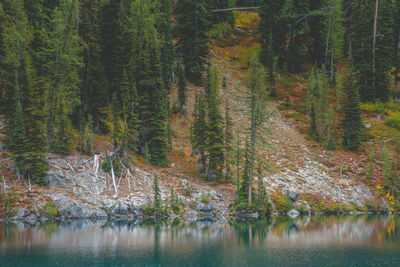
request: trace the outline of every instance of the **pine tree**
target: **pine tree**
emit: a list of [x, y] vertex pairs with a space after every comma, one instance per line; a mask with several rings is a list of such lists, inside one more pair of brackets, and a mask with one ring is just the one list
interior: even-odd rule
[[28, 140], [26, 136], [25, 129], [25, 125], [23, 111], [18, 95], [14, 105], [15, 109], [13, 113], [9, 117], [7, 125], [7, 145], [8, 149], [12, 154], [14, 160], [18, 171], [19, 174], [23, 171], [25, 158], [26, 158], [27, 148], [27, 144]]
[[[99, 22], [101, 30], [101, 52], [102, 64], [104, 68], [104, 72], [107, 79], [107, 97], [109, 100], [109, 104], [113, 94], [118, 91], [120, 79], [122, 74], [121, 63], [121, 44], [120, 42], [122, 38], [120, 18], [121, 16], [121, 0], [111, 0], [106, 2], [104, 6], [101, 8]], [[125, 58], [128, 58], [125, 54]]]
[[394, 74], [395, 78], [394, 89], [394, 96], [395, 100], [398, 100], [399, 96], [398, 95], [398, 88], [400, 81], [400, 0], [396, 0], [395, 3], [395, 16], [394, 14], [396, 28], [395, 29], [395, 51], [394, 55], [395, 69]]
[[45, 71], [43, 78], [47, 91], [47, 116], [46, 121], [47, 129], [46, 131], [48, 146], [58, 152], [68, 153], [71, 146], [65, 146], [61, 143], [66, 142], [71, 143], [72, 136], [70, 126], [69, 117], [80, 102], [79, 95], [79, 87], [81, 83], [79, 72], [82, 64], [81, 51], [81, 42], [78, 33], [78, 15], [79, 9], [76, 0], [61, 1], [49, 18], [49, 27], [42, 37], [45, 45], [41, 51], [41, 55], [46, 58]]
[[262, 0], [260, 4], [261, 6], [259, 12], [261, 20], [259, 26], [259, 31], [261, 34], [261, 46], [260, 61], [264, 66], [270, 70], [274, 61], [270, 60], [277, 57], [282, 54], [282, 48], [284, 40], [284, 32], [282, 31], [282, 27], [280, 27], [281, 19], [281, 13], [284, 5], [284, 1]]
[[332, 82], [333, 84], [335, 76], [336, 62], [343, 57], [343, 52], [344, 40], [343, 38], [344, 34], [343, 23], [343, 19], [342, 0], [327, 0], [326, 4], [329, 8], [329, 9], [325, 18], [325, 27], [324, 31], [325, 35], [325, 58], [324, 63], [326, 67], [329, 72], [331, 84]]
[[254, 171], [254, 165], [256, 158], [256, 150], [259, 143], [258, 141], [264, 142], [264, 140], [260, 137], [263, 130], [265, 130], [265, 124], [269, 116], [266, 111], [264, 85], [264, 76], [265, 74], [255, 54], [250, 61], [248, 84], [249, 91], [246, 97], [247, 113], [249, 124], [248, 132], [250, 137], [249, 145], [249, 155], [247, 161], [248, 166], [244, 169], [248, 178], [248, 204], [252, 204], [253, 198], [252, 187]]
[[39, 85], [36, 78], [31, 57], [30, 49], [32, 33], [32, 29], [28, 23], [28, 19], [23, 9], [24, 1], [18, 0], [16, 1], [3, 1], [4, 15], [0, 20], [1, 25], [0, 52], [2, 56], [0, 59], [0, 71], [4, 84], [2, 98], [7, 101], [5, 111], [9, 125], [7, 131], [7, 138], [10, 148], [17, 162], [17, 166], [20, 170], [22, 175], [26, 177], [31, 178], [38, 183], [43, 183], [42, 178], [48, 170], [45, 156], [46, 152], [46, 147], [45, 138], [43, 133], [44, 127], [44, 115], [43, 90]]
[[219, 93], [220, 87], [219, 71], [217, 65], [212, 65], [209, 71], [208, 98], [208, 112], [207, 116], [208, 120], [207, 135], [207, 148], [209, 164], [208, 167], [208, 176], [214, 179], [214, 181], [222, 176], [222, 170], [224, 163], [224, 143], [223, 120], [220, 110], [220, 102], [221, 102]]
[[147, 144], [151, 163], [157, 165], [164, 166], [168, 164], [168, 159], [166, 155], [167, 147], [167, 122], [168, 108], [167, 93], [162, 84], [162, 69], [160, 59], [160, 50], [156, 35], [154, 18], [150, 13], [150, 4], [148, 1], [136, 0], [133, 5], [133, 17], [137, 18], [135, 28], [134, 59], [133, 63], [137, 90], [139, 102], [138, 109], [138, 117], [141, 122], [139, 136], [139, 144], [142, 148], [142, 152]]
[[309, 13], [309, 1], [298, 1], [290, 0], [286, 1], [282, 10], [282, 15], [281, 22], [285, 27], [287, 39], [284, 43], [284, 47], [285, 49], [280, 59], [279, 65], [289, 72], [296, 73], [301, 72], [303, 64], [308, 61], [308, 52], [304, 49], [309, 36], [309, 30], [306, 23], [301, 23], [298, 21]]
[[184, 70], [181, 65], [179, 59], [178, 62], [177, 66], [178, 82], [178, 98], [179, 108], [182, 113], [187, 101], [186, 91], [187, 89], [186, 84], [186, 80], [184, 72]]
[[177, 4], [175, 11], [177, 18], [176, 35], [178, 38], [177, 48], [178, 52], [182, 57], [185, 68], [185, 75], [188, 80], [201, 85], [202, 79], [202, 75], [205, 69], [206, 60], [209, 50], [208, 44], [209, 40], [207, 33], [209, 29], [209, 12], [208, 12], [205, 0], [180, 0]]
[[355, 85], [355, 80], [352, 72], [350, 69], [350, 73], [345, 77], [343, 84], [343, 111], [344, 117], [341, 123], [344, 131], [343, 134], [343, 146], [350, 150], [357, 150], [361, 144], [360, 137], [362, 133], [363, 125], [361, 117], [360, 99], [359, 98], [358, 88]]
[[[353, 15], [351, 28], [352, 38], [352, 59], [354, 70], [357, 74], [357, 83], [362, 101], [373, 101], [377, 99], [383, 101], [387, 101], [389, 94], [389, 80], [388, 71], [392, 68], [394, 35], [393, 32], [394, 27], [393, 14], [393, 8], [392, 1], [363, 1], [353, 1]], [[378, 12], [375, 11], [378, 6]]]
[[206, 97], [202, 94], [196, 96], [196, 101], [194, 118], [194, 122], [192, 128], [192, 134], [191, 139], [193, 154], [199, 154], [199, 173], [207, 173], [207, 161], [206, 157], [207, 143], [207, 135], [206, 131], [208, 127], [207, 124], [207, 106]]
[[224, 134], [225, 138], [224, 142], [225, 146], [225, 178], [227, 182], [230, 178], [231, 176], [230, 167], [230, 157], [232, 150], [233, 131], [232, 133], [233, 124], [232, 117], [231, 117], [229, 104], [228, 99], [226, 99], [225, 108], [225, 127]]
[[158, 14], [156, 16], [156, 24], [155, 26], [158, 32], [158, 38], [161, 38], [161, 55], [162, 73], [163, 83], [166, 90], [169, 90], [173, 77], [174, 46], [173, 43], [171, 16], [173, 3], [172, 4], [172, 0], [158, 0], [156, 2]]
[[84, 44], [83, 53], [83, 65], [80, 73], [82, 82], [80, 86], [80, 91], [81, 105], [79, 108], [83, 113], [84, 124], [86, 124], [90, 114], [93, 119], [95, 125], [101, 124], [102, 118], [100, 109], [108, 104], [107, 80], [104, 71], [104, 67], [102, 63], [101, 52], [101, 33], [99, 17], [104, 1], [92, 0], [84, 0], [80, 2], [80, 8], [79, 12], [80, 16], [79, 25], [79, 36]]
[[154, 201], [154, 205], [155, 213], [156, 213], [160, 212], [161, 208], [161, 196], [159, 184], [158, 180], [158, 176], [156, 175], [155, 174], [153, 181], [153, 185]]

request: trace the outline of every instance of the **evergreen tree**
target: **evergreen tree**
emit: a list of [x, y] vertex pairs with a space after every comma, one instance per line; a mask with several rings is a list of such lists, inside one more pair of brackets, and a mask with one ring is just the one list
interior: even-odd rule
[[92, 0], [84, 0], [80, 2], [79, 36], [84, 44], [83, 49], [83, 65], [80, 72], [82, 82], [80, 86], [80, 90], [81, 106], [78, 108], [82, 111], [77, 111], [78, 113], [83, 112], [83, 125], [87, 122], [89, 115], [92, 116], [95, 125], [100, 125], [102, 121], [101, 108], [108, 104], [107, 81], [104, 71], [101, 55], [101, 33], [99, 17], [104, 1]]
[[154, 18], [150, 12], [150, 4], [148, 1], [136, 0], [133, 6], [133, 17], [136, 18], [134, 52], [135, 57], [133, 62], [137, 93], [139, 101], [138, 110], [138, 117], [141, 122], [139, 136], [139, 144], [142, 148], [142, 154], [147, 144], [150, 157], [150, 162], [156, 165], [164, 166], [168, 164], [168, 159], [166, 155], [167, 147], [167, 120], [168, 110], [167, 93], [162, 84], [162, 74], [160, 58], [160, 50], [156, 35]]
[[[352, 38], [352, 59], [355, 73], [358, 73], [357, 83], [362, 101], [373, 101], [377, 99], [385, 102], [389, 96], [389, 80], [388, 71], [392, 68], [394, 35], [393, 32], [394, 27], [393, 16], [393, 8], [392, 1], [379, 1], [377, 6], [375, 1], [362, 0], [364, 1], [353, 1], [353, 16], [351, 28]], [[378, 13], [375, 12], [378, 6]]]
[[68, 153], [71, 146], [65, 146], [64, 142], [71, 143], [72, 138], [70, 121], [69, 117], [80, 102], [79, 95], [79, 88], [81, 81], [79, 71], [82, 64], [81, 51], [81, 43], [78, 34], [78, 19], [79, 9], [76, 0], [61, 1], [49, 18], [49, 27], [42, 37], [45, 45], [41, 51], [41, 55], [46, 58], [45, 71], [43, 78], [47, 91], [47, 114], [46, 118], [47, 132], [47, 140], [48, 146], [58, 152]]
[[24, 117], [19, 97], [17, 97], [15, 104], [14, 103], [15, 108], [14, 112], [9, 117], [7, 125], [7, 146], [12, 155], [17, 167], [18, 173], [21, 173], [21, 170], [23, 170], [27, 151], [27, 145], [28, 139], [26, 138]]
[[[100, 15], [99, 22], [101, 30], [101, 50], [102, 64], [104, 68], [104, 72], [107, 79], [107, 97], [110, 103], [113, 94], [118, 91], [120, 79], [122, 74], [121, 65], [121, 44], [120, 42], [122, 38], [120, 19], [121, 15], [121, 0], [109, 0], [103, 6], [100, 11]], [[125, 58], [128, 58], [125, 54]]]
[[259, 26], [259, 31], [261, 34], [261, 46], [260, 61], [264, 66], [270, 70], [273, 65], [273, 58], [277, 57], [283, 53], [282, 48], [284, 41], [284, 33], [280, 24], [281, 22], [281, 13], [284, 5], [284, 1], [262, 0], [260, 6], [259, 12], [261, 20]]
[[208, 44], [209, 40], [207, 33], [209, 29], [209, 13], [207, 9], [206, 0], [180, 0], [177, 4], [175, 11], [177, 17], [176, 35], [178, 38], [177, 48], [178, 52], [182, 57], [185, 68], [185, 75], [188, 80], [200, 84], [202, 81], [202, 75], [205, 69], [206, 60], [209, 50]]
[[172, 26], [171, 22], [172, 4], [173, 6], [172, 0], [159, 0], [156, 1], [158, 12], [156, 19], [156, 24], [155, 26], [158, 32], [158, 38], [161, 38], [161, 53], [162, 75], [163, 81], [165, 89], [169, 91], [173, 76], [174, 47], [172, 37]]
[[159, 176], [155, 175], [153, 181], [153, 185], [154, 201], [154, 205], [155, 213], [156, 213], [160, 212], [161, 208], [161, 196], [160, 189], [158, 181], [158, 177]]
[[325, 35], [325, 57], [324, 63], [329, 73], [331, 83], [334, 83], [336, 64], [337, 61], [342, 58], [343, 54], [344, 38], [343, 19], [342, 0], [326, 0], [326, 4], [329, 8], [326, 16], [325, 17], [325, 27], [324, 31]]
[[341, 123], [344, 131], [343, 134], [343, 146], [350, 150], [357, 150], [361, 144], [360, 137], [362, 133], [363, 125], [361, 117], [361, 113], [360, 102], [359, 96], [358, 89], [355, 85], [355, 80], [352, 72], [350, 69], [350, 73], [345, 77], [343, 84], [343, 111], [344, 117]]
[[186, 91], [187, 89], [186, 84], [186, 80], [184, 72], [184, 70], [181, 65], [179, 59], [178, 62], [177, 68], [178, 80], [178, 98], [179, 108], [182, 113], [187, 101]]
[[233, 123], [232, 118], [230, 113], [230, 109], [228, 99], [226, 99], [225, 108], [225, 127], [224, 134], [225, 138], [224, 142], [225, 146], [225, 175], [226, 181], [228, 181], [231, 175], [230, 170], [230, 157], [232, 148], [233, 132], [232, 133]]
[[208, 116], [207, 139], [207, 148], [209, 163], [208, 177], [213, 177], [214, 181], [222, 176], [222, 170], [224, 163], [224, 142], [223, 119], [221, 115], [220, 108], [220, 101], [221, 103], [219, 92], [220, 86], [219, 71], [217, 66], [213, 65], [209, 70], [208, 98], [208, 111], [207, 118]]
[[397, 101], [399, 97], [398, 94], [398, 88], [400, 81], [400, 0], [396, 0], [395, 3], [395, 17], [394, 15], [395, 21], [395, 25], [398, 25], [395, 29], [395, 51], [394, 55], [395, 69], [394, 74], [395, 78], [394, 89], [394, 96]]
[[252, 189], [254, 165], [257, 156], [256, 151], [260, 141], [264, 144], [264, 140], [260, 138], [263, 130], [267, 130], [264, 125], [268, 119], [269, 116], [266, 110], [266, 98], [264, 90], [264, 76], [265, 74], [255, 54], [250, 61], [248, 84], [249, 91], [246, 96], [247, 113], [249, 125], [247, 130], [250, 136], [249, 147], [249, 155], [247, 161], [248, 166], [245, 169], [245, 174], [248, 178], [247, 186], [248, 184], [248, 204], [252, 204], [253, 200], [253, 189]]
[[192, 142], [193, 153], [199, 155], [199, 173], [207, 173], [207, 161], [206, 157], [207, 143], [207, 135], [206, 131], [208, 127], [207, 124], [207, 106], [206, 97], [202, 94], [196, 96], [196, 103], [195, 108], [194, 121], [192, 129], [191, 144]]
[[2, 97], [6, 101], [5, 111], [8, 123], [7, 132], [7, 138], [10, 150], [16, 160], [17, 166], [25, 177], [31, 178], [38, 183], [42, 183], [41, 179], [48, 170], [48, 166], [45, 160], [46, 146], [43, 130], [44, 117], [43, 90], [37, 83], [31, 58], [30, 47], [32, 40], [32, 29], [28, 23], [28, 19], [23, 9], [24, 2], [21, 0], [15, 1], [3, 1], [3, 16], [0, 20], [1, 25], [0, 52], [1, 56], [0, 61], [0, 72], [2, 76]]
[[305, 48], [309, 35], [309, 30], [306, 23], [300, 23], [299, 19], [301, 19], [309, 13], [309, 1], [299, 1], [289, 0], [286, 1], [282, 10], [282, 17], [281, 22], [285, 27], [287, 39], [284, 43], [284, 51], [279, 64], [284, 69], [290, 72], [295, 73], [301, 72], [303, 64], [308, 61], [308, 54]]

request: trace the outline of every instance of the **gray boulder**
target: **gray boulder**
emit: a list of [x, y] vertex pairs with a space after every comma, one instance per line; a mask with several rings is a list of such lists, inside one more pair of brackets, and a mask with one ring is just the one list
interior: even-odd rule
[[216, 210], [216, 207], [215, 203], [211, 202], [210, 202], [206, 204], [205, 203], [201, 203], [197, 204], [196, 209], [197, 211], [204, 212], [211, 212]]

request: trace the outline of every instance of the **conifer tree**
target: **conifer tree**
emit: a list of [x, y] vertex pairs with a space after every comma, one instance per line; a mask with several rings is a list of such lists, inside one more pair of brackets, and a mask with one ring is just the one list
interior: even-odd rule
[[158, 176], [156, 175], [155, 174], [153, 181], [153, 185], [154, 201], [154, 205], [155, 213], [158, 213], [161, 209], [161, 197], [159, 184], [158, 180]]
[[227, 182], [230, 178], [231, 176], [230, 169], [230, 157], [232, 148], [233, 132], [232, 133], [233, 123], [232, 118], [230, 113], [230, 109], [228, 99], [226, 99], [225, 108], [225, 127], [224, 134], [225, 138], [224, 142], [225, 146], [225, 178]]
[[207, 173], [207, 160], [206, 156], [207, 144], [207, 135], [206, 131], [208, 127], [207, 124], [207, 106], [206, 97], [202, 94], [196, 96], [196, 103], [195, 108], [194, 121], [192, 129], [191, 144], [192, 142], [193, 153], [199, 155], [199, 173]]
[[158, 32], [158, 38], [161, 38], [161, 55], [162, 73], [163, 83], [166, 90], [169, 90], [173, 77], [174, 47], [172, 37], [172, 29], [171, 16], [173, 3], [172, 0], [158, 0], [156, 2], [158, 14], [156, 16], [156, 24], [155, 26]]
[[[121, 15], [121, 0], [111, 0], [106, 2], [104, 6], [101, 8], [99, 22], [101, 30], [101, 50], [102, 64], [104, 68], [104, 72], [107, 79], [107, 97], [110, 103], [113, 94], [118, 91], [120, 78], [122, 73], [121, 66], [121, 44], [120, 42], [122, 38], [120, 19]], [[125, 58], [128, 58], [125, 54]]]
[[284, 5], [284, 1], [262, 0], [260, 4], [261, 6], [259, 10], [261, 20], [259, 26], [259, 31], [261, 34], [261, 46], [260, 61], [264, 66], [270, 70], [273, 65], [274, 61], [272, 60], [282, 54], [282, 48], [284, 40], [284, 32], [282, 31], [282, 27], [280, 27], [281, 19], [281, 13]]
[[166, 155], [167, 147], [167, 122], [168, 110], [167, 93], [162, 84], [162, 69], [160, 59], [160, 50], [156, 35], [155, 24], [154, 18], [150, 12], [150, 1], [136, 0], [133, 5], [133, 17], [137, 18], [135, 28], [134, 59], [133, 63], [136, 83], [136, 88], [139, 100], [138, 111], [138, 117], [141, 122], [139, 136], [139, 145], [142, 147], [142, 155], [147, 144], [150, 157], [150, 162], [156, 165], [164, 166], [168, 163], [168, 159]]
[[394, 35], [393, 32], [394, 27], [393, 14], [393, 8], [392, 1], [367, 1], [353, 1], [353, 15], [351, 28], [352, 38], [352, 59], [354, 70], [358, 74], [357, 83], [362, 101], [373, 101], [377, 99], [385, 102], [389, 96], [389, 77], [388, 71], [392, 68]]
[[79, 26], [79, 36], [84, 44], [83, 53], [83, 65], [80, 72], [82, 82], [80, 86], [81, 90], [80, 96], [81, 100], [81, 105], [79, 109], [83, 112], [84, 125], [87, 122], [90, 115], [96, 125], [101, 124], [101, 120], [102, 118], [100, 109], [108, 104], [107, 81], [104, 71], [104, 67], [102, 63], [101, 52], [101, 32], [99, 18], [101, 8], [102, 9], [104, 1], [92, 0], [82, 0], [80, 3], [79, 17], [80, 15]]
[[208, 98], [208, 112], [207, 116], [208, 120], [207, 134], [207, 138], [208, 166], [208, 176], [213, 178], [215, 180], [222, 176], [222, 170], [224, 163], [224, 140], [223, 119], [221, 115], [220, 106], [220, 101], [221, 103], [219, 92], [220, 88], [220, 84], [219, 71], [217, 65], [212, 65], [209, 70]]
[[298, 21], [309, 13], [309, 1], [299, 1], [289, 0], [284, 2], [284, 6], [282, 10], [282, 16], [281, 23], [285, 24], [286, 35], [288, 40], [284, 42], [284, 52], [279, 63], [279, 65], [288, 71], [293, 73], [297, 73], [302, 71], [302, 67], [305, 62], [307, 62], [308, 57], [308, 53], [304, 48], [309, 36], [309, 30], [306, 23], [301, 23]]
[[8, 122], [7, 133], [8, 144], [17, 162], [17, 166], [20, 170], [22, 175], [26, 177], [32, 178], [35, 182], [42, 183], [41, 179], [48, 170], [48, 166], [45, 160], [46, 147], [45, 138], [43, 134], [44, 126], [44, 115], [43, 90], [37, 83], [31, 58], [30, 47], [32, 40], [32, 29], [28, 24], [28, 20], [23, 8], [24, 1], [20, 0], [14, 1], [3, 1], [3, 16], [0, 20], [1, 25], [0, 52], [1, 56], [0, 61], [0, 71], [4, 84], [2, 96], [6, 103], [5, 111]]
[[400, 0], [396, 0], [395, 3], [395, 17], [394, 15], [395, 21], [395, 25], [397, 25], [395, 29], [395, 51], [394, 55], [395, 69], [394, 74], [395, 78], [394, 87], [394, 97], [397, 101], [399, 97], [398, 94], [398, 89], [400, 81]]
[[41, 52], [42, 56], [46, 58], [44, 80], [47, 91], [47, 106], [46, 123], [47, 127], [46, 131], [48, 147], [53, 149], [58, 152], [67, 153], [69, 152], [70, 147], [63, 144], [66, 140], [69, 144], [72, 138], [69, 117], [80, 102], [79, 95], [79, 87], [81, 83], [79, 72], [82, 63], [81, 52], [81, 42], [78, 33], [78, 15], [79, 9], [76, 0], [61, 1], [49, 18], [49, 27], [46, 32], [42, 37], [45, 45]]
[[176, 35], [178, 38], [177, 48], [178, 52], [182, 57], [185, 68], [185, 75], [188, 80], [200, 84], [202, 81], [202, 75], [205, 69], [206, 60], [209, 50], [208, 44], [209, 40], [207, 33], [209, 29], [209, 12], [207, 9], [206, 0], [180, 0], [177, 4], [175, 11], [177, 18]]
[[362, 133], [363, 125], [361, 117], [360, 99], [359, 98], [358, 88], [355, 86], [355, 82], [353, 74], [351, 70], [350, 71], [345, 78], [343, 84], [343, 111], [344, 117], [341, 123], [344, 131], [343, 134], [343, 146], [350, 150], [357, 150], [361, 144], [360, 137]]
[[178, 98], [179, 108], [182, 113], [187, 101], [186, 91], [187, 89], [186, 84], [186, 80], [184, 70], [179, 60], [178, 61], [177, 67], [178, 81]]
[[247, 113], [249, 124], [248, 133], [249, 131], [250, 140], [248, 145], [249, 153], [247, 161], [248, 166], [245, 169], [245, 174], [248, 178], [247, 186], [248, 184], [248, 204], [252, 204], [253, 198], [252, 187], [254, 171], [254, 165], [256, 158], [256, 152], [259, 141], [264, 142], [264, 140], [260, 137], [263, 130], [265, 130], [265, 124], [269, 116], [266, 110], [265, 102], [264, 81], [264, 76], [265, 74], [255, 54], [250, 61], [248, 84], [249, 91], [246, 97]]

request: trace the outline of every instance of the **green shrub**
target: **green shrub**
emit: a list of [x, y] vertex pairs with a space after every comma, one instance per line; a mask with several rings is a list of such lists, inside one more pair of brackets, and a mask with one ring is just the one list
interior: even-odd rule
[[232, 31], [232, 27], [229, 23], [225, 22], [224, 22], [217, 24], [213, 25], [211, 29], [208, 33], [209, 37], [213, 38], [222, 39], [224, 36]]
[[308, 117], [307, 117], [304, 115], [300, 113], [296, 112], [292, 113], [289, 113], [285, 114], [286, 119], [287, 118], [291, 118], [297, 121], [305, 123], [308, 123], [309, 121]]
[[200, 201], [203, 203], [208, 204], [210, 201], [210, 194], [209, 192], [205, 193], [203, 190], [201, 193]]
[[58, 206], [53, 202], [46, 202], [45, 206], [44, 207], [44, 212], [47, 217], [52, 218], [56, 217], [58, 213]]
[[276, 193], [271, 196], [271, 197], [275, 206], [275, 210], [278, 212], [287, 212], [293, 209], [293, 204], [289, 199], [286, 195], [285, 197], [282, 193]]
[[385, 125], [389, 126], [396, 129], [400, 130], [400, 113], [396, 112], [397, 113], [394, 113], [388, 117], [387, 118], [385, 122]]

